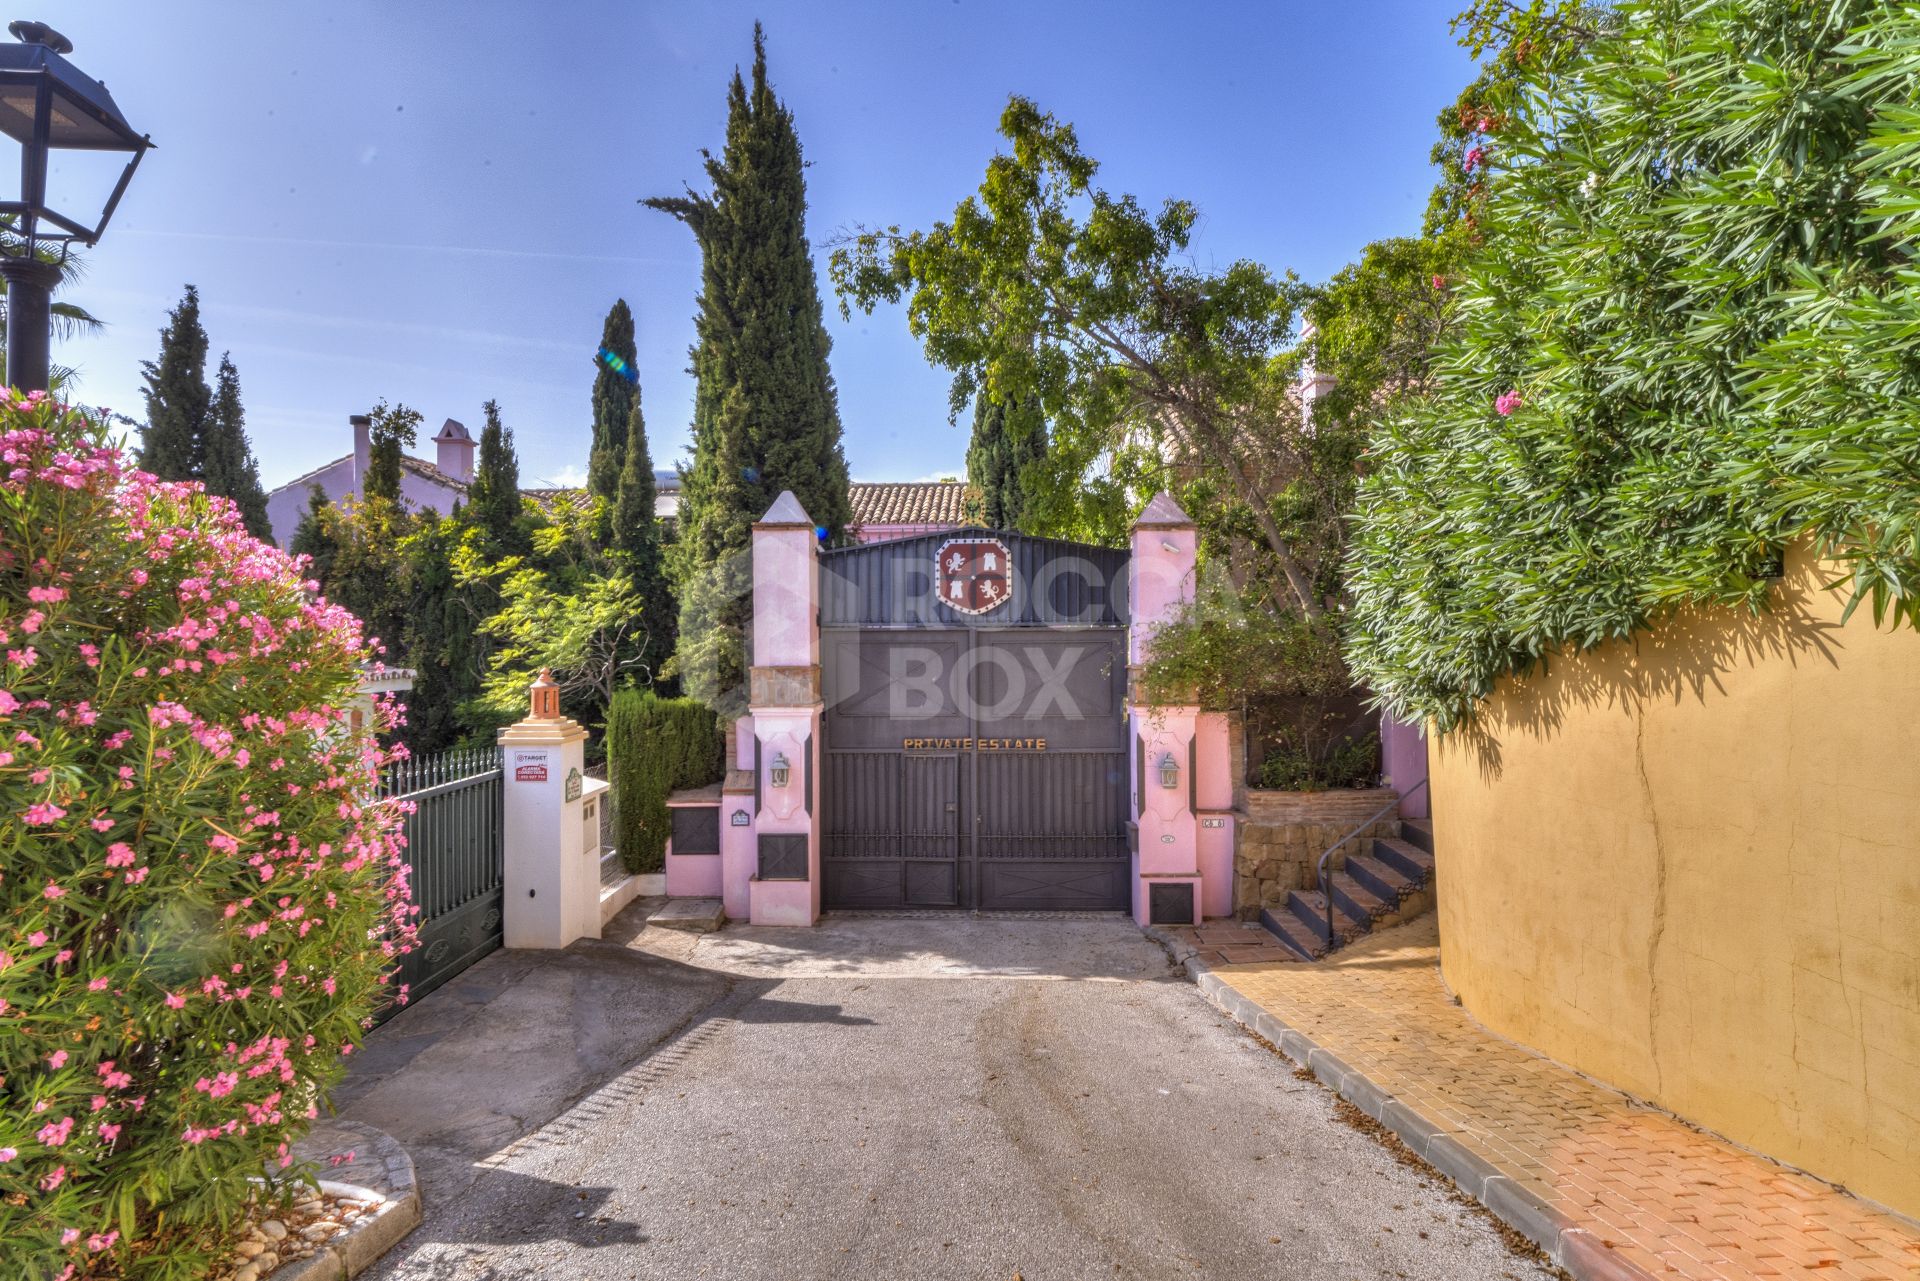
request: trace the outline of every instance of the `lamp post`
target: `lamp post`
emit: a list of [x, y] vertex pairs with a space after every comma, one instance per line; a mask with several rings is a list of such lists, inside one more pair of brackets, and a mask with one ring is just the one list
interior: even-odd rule
[[[16, 20], [8, 29], [20, 43], [0, 46], [0, 131], [22, 145], [20, 198], [0, 201], [1, 275], [7, 286], [8, 314], [6, 352], [8, 382], [23, 391], [47, 390], [50, 370], [51, 292], [60, 277], [60, 265], [73, 244], [96, 245], [151, 140], [128, 124], [104, 86], [85, 75], [64, 59], [73, 44], [44, 23]], [[90, 228], [50, 206], [47, 193], [48, 159], [52, 150], [131, 153], [96, 224]], [[42, 248], [59, 251], [55, 262], [42, 258]]]

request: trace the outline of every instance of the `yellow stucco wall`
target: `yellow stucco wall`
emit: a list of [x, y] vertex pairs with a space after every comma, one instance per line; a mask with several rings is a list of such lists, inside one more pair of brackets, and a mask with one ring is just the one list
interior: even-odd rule
[[1793, 555], [1775, 612], [1757, 619], [1726, 611], [1679, 616], [1646, 636], [1555, 661], [1546, 673], [1504, 683], [1479, 725], [1438, 742], [1432, 763], [1443, 973], [1466, 1006], [1494, 1030], [1736, 1140], [1906, 1213], [1920, 1217], [1920, 635], [1875, 628], [1865, 607], [1843, 627], [1840, 602], [1820, 587], [1822, 568]]

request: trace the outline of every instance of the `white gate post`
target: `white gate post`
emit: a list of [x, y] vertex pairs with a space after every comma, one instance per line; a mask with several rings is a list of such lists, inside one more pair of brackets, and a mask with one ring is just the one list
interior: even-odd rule
[[564, 948], [580, 937], [600, 938], [598, 851], [587, 848], [583, 832], [582, 808], [585, 729], [560, 713], [558, 685], [545, 669], [531, 687], [530, 715], [498, 733], [503, 773], [504, 815], [504, 945], [510, 948]]

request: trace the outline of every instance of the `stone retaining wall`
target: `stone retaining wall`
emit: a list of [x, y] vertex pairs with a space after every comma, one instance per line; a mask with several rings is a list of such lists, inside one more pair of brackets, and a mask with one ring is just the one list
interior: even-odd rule
[[[1236, 829], [1234, 909], [1239, 920], [1255, 920], [1263, 907], [1281, 907], [1290, 891], [1317, 889], [1317, 863], [1326, 848], [1398, 797], [1394, 789], [1378, 788], [1304, 792], [1289, 792], [1248, 789]], [[1391, 810], [1365, 830], [1364, 836], [1390, 836], [1399, 834], [1398, 814]], [[1362, 848], [1357, 839], [1334, 857], [1333, 866], [1343, 866], [1346, 855]]]

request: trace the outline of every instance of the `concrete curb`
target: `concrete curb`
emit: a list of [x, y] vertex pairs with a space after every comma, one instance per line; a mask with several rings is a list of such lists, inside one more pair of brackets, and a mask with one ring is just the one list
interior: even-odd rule
[[362, 1164], [360, 1146], [368, 1148], [365, 1162], [377, 1177], [361, 1182], [320, 1179], [319, 1190], [328, 1195], [380, 1203], [371, 1216], [363, 1218], [345, 1235], [332, 1238], [309, 1257], [283, 1264], [261, 1281], [346, 1281], [364, 1271], [423, 1221], [422, 1204], [411, 1158], [397, 1141], [383, 1132], [357, 1123], [351, 1126], [355, 1164]]
[[1331, 1052], [1229, 986], [1197, 954], [1197, 950], [1151, 927], [1145, 933], [1166, 948], [1174, 963], [1184, 967], [1208, 1002], [1276, 1047], [1361, 1111], [1393, 1132], [1411, 1149], [1514, 1230], [1522, 1234], [1579, 1281], [1656, 1281], [1656, 1277], [1624, 1258], [1593, 1233], [1574, 1224], [1528, 1188], [1467, 1148], [1440, 1123], [1395, 1097]]

